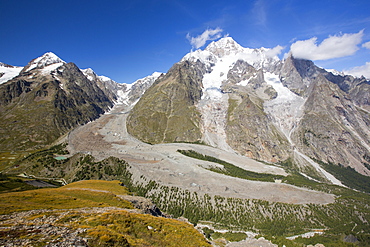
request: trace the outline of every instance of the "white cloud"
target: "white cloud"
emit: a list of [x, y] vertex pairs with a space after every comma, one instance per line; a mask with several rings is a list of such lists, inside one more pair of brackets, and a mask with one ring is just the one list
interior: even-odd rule
[[342, 71], [346, 74], [348, 74], [359, 77], [363, 76], [367, 78], [368, 79], [370, 79], [370, 62], [366, 62], [366, 64], [362, 66], [355, 67], [347, 71]]
[[274, 57], [282, 53], [280, 52], [285, 48], [279, 45], [267, 51], [266, 54], [269, 57]]
[[207, 41], [211, 40], [215, 40], [222, 37], [221, 33], [224, 31], [220, 28], [215, 28], [217, 29], [208, 29], [204, 31], [201, 35], [195, 37], [191, 37], [188, 33], [187, 36], [186, 36], [192, 46], [197, 49], [205, 45]]
[[368, 42], [367, 42], [363, 44], [362, 43], [362, 47], [369, 49], [370, 49], [370, 41]]
[[317, 44], [317, 39], [316, 37], [306, 40], [301, 41], [297, 41], [291, 45], [291, 51], [294, 57], [297, 58], [312, 60], [324, 60], [352, 55], [360, 48], [358, 46], [361, 41], [363, 36], [363, 29], [357, 33], [351, 34], [346, 33], [339, 36], [330, 36], [321, 42], [321, 44]]

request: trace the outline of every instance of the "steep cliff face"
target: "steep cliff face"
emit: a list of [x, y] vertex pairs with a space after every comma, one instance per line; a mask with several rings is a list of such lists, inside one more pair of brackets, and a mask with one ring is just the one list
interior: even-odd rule
[[370, 150], [370, 144], [369, 115], [364, 113], [345, 92], [340, 89], [339, 86], [329, 81], [324, 76], [320, 75], [313, 82], [311, 92], [305, 103], [305, 112], [297, 128], [294, 132], [292, 138], [297, 147], [307, 155], [321, 161], [350, 166], [354, 168], [361, 173], [370, 175], [369, 171], [364, 164], [369, 162], [368, 157]]
[[36, 149], [51, 143], [72, 128], [96, 119], [113, 105], [112, 100], [101, 90], [97, 84], [89, 80], [74, 63], [66, 63], [52, 53], [47, 53], [43, 56], [33, 60], [14, 78], [0, 85], [0, 117], [2, 120], [0, 124], [0, 130], [1, 134], [0, 147], [1, 150], [15, 150]]
[[257, 70], [246, 62], [242, 60], [238, 60], [230, 70], [227, 79], [224, 83], [222, 88], [228, 92], [228, 100], [229, 104], [228, 109], [226, 131], [228, 144], [235, 150], [241, 154], [252, 158], [272, 162], [276, 162], [284, 160], [289, 157], [290, 145], [284, 135], [276, 127], [271, 120], [271, 116], [264, 110], [264, 101], [272, 100], [276, 98], [278, 94], [274, 88], [266, 83], [264, 74], [262, 69]]
[[247, 93], [240, 92], [229, 95], [229, 106], [226, 132], [227, 134], [227, 140], [230, 146], [241, 154], [255, 159], [273, 162], [283, 161], [289, 157], [290, 146], [284, 135], [276, 128], [270, 120], [268, 115], [263, 111], [262, 100]]
[[301, 96], [307, 96], [309, 87], [313, 78], [315, 78], [320, 72], [324, 72], [324, 70], [319, 68], [315, 66], [313, 62], [308, 60], [296, 59], [291, 55], [283, 62], [280, 70], [275, 71], [276, 74], [279, 74], [280, 79], [283, 85], [288, 88], [293, 92]]
[[370, 151], [369, 140], [369, 97], [370, 83], [364, 78], [355, 78], [351, 76], [338, 73], [333, 73], [317, 67], [310, 61], [296, 59], [290, 56], [283, 63], [282, 69], [279, 73], [282, 83], [288, 88], [302, 97], [304, 104], [299, 106], [304, 110], [290, 131], [291, 139], [291, 143], [296, 148], [311, 158], [333, 164], [352, 167], [357, 171], [363, 174], [370, 175], [368, 155]]
[[104, 93], [110, 100], [115, 102], [117, 101], [119, 96], [118, 97], [117, 92], [125, 85], [120, 84], [105, 76], [99, 76], [90, 68], [86, 69], [81, 70], [86, 77], [88, 79], [94, 84], [96, 84]]
[[352, 102], [354, 102], [357, 106], [362, 108], [369, 112], [370, 108], [370, 82], [363, 77], [359, 78], [354, 77], [349, 75], [339, 74], [335, 74], [327, 72], [323, 74], [327, 80], [337, 85], [344, 92], [348, 94]]
[[150, 143], [173, 142], [193, 142], [200, 141], [202, 135], [200, 129], [200, 115], [194, 105], [201, 98], [201, 84], [202, 68], [201, 64], [196, 64], [186, 61], [174, 65], [165, 76], [160, 77], [145, 93], [134, 107], [129, 115], [127, 125], [128, 132], [143, 141]]

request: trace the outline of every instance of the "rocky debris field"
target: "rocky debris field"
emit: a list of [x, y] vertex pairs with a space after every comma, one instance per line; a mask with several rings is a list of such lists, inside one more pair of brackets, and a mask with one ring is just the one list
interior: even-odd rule
[[68, 137], [69, 149], [71, 154], [80, 152], [91, 154], [99, 160], [112, 156], [126, 160], [132, 167], [133, 178], [139, 180], [142, 174], [148, 179], [167, 186], [174, 186], [203, 194], [218, 195], [226, 197], [234, 197], [248, 199], [260, 199], [269, 201], [300, 204], [312, 203], [317, 204], [325, 204], [334, 202], [334, 195], [310, 190], [286, 184], [254, 181], [236, 178], [212, 172], [204, 168], [215, 164], [187, 157], [176, 151], [180, 149], [185, 150], [191, 149], [197, 152], [227, 161], [246, 170], [263, 173], [282, 175], [287, 175], [282, 168], [261, 163], [243, 156], [204, 145], [180, 143], [160, 144], [152, 145], [141, 142], [128, 134], [126, 128], [126, 120], [129, 109], [123, 105], [116, 105], [112, 110], [95, 121], [80, 127], [70, 133]]

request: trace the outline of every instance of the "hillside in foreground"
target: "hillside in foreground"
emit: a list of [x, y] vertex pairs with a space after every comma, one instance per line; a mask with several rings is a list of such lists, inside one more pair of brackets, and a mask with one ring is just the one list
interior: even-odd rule
[[[12, 229], [21, 229], [25, 225], [35, 225], [27, 220], [37, 213], [42, 225], [60, 221], [54, 214], [61, 212], [66, 215], [63, 227], [91, 228], [100, 225], [99, 229], [107, 227], [114, 229], [109, 231], [114, 242], [124, 234], [123, 230], [116, 230], [122, 226], [124, 219], [134, 216], [125, 212], [103, 222], [100, 218], [92, 226], [87, 223], [88, 219], [110, 214], [115, 215], [124, 208], [130, 210], [137, 206], [136, 197], [150, 198], [161, 211], [175, 218], [185, 217], [194, 225], [203, 231], [208, 240], [214, 242], [223, 239], [228, 239], [215, 246], [225, 246], [227, 242], [249, 241], [257, 241], [256, 235], [265, 237], [275, 244], [298, 247], [320, 243], [326, 246], [369, 246], [370, 197], [366, 194], [338, 186], [314, 182], [296, 175], [284, 177], [281, 184], [261, 180], [270, 179], [271, 175], [247, 171], [236, 167], [231, 164], [210, 156], [203, 156], [193, 152], [176, 153], [197, 163], [206, 162], [198, 158], [207, 159], [209, 163], [214, 165], [208, 170], [204, 168], [203, 172], [244, 182], [269, 185], [272, 191], [277, 184], [287, 189], [294, 188], [312, 193], [325, 193], [334, 199], [325, 203], [288, 203], [284, 202], [223, 196], [209, 192], [195, 191], [157, 182], [146, 175], [135, 176], [134, 163], [113, 157], [97, 160], [89, 154], [77, 154], [58, 161], [55, 157], [61, 157], [65, 150], [63, 144], [49, 149], [36, 152], [8, 166], [6, 177], [9, 181], [4, 180], [0, 183], [1, 191], [8, 191], [0, 196], [3, 205], [0, 210], [2, 226], [11, 228], [3, 228], [3, 237], [11, 234]], [[56, 189], [43, 189], [20, 192], [8, 192], [18, 190], [26, 190], [18, 183], [28, 180], [39, 180], [46, 177], [51, 181], [62, 177], [72, 184]], [[161, 217], [155, 217], [145, 214], [142, 221], [150, 221], [147, 226], [148, 230], [166, 219]], [[13, 235], [16, 240], [18, 235], [23, 239], [33, 238], [33, 228], [29, 230]], [[75, 233], [91, 241], [86, 231]], [[21, 173], [28, 177], [17, 180], [11, 177]], [[299, 235], [311, 233], [315, 235], [309, 239]], [[244, 176], [236, 178], [234, 171], [243, 172]], [[135, 197], [127, 196], [126, 186]], [[116, 182], [97, 181], [96, 179], [109, 180], [115, 180]], [[168, 246], [155, 242], [152, 246]], [[226, 170], [215, 169], [222, 164]], [[142, 235], [133, 235], [135, 239], [141, 239]], [[90, 215], [82, 219], [77, 215]], [[13, 222], [8, 221], [12, 212]], [[194, 246], [191, 242], [182, 246]], [[141, 163], [148, 170], [148, 164]], [[289, 181], [297, 186], [287, 185]], [[193, 159], [184, 155], [194, 155]], [[130, 200], [134, 205], [123, 201]], [[101, 211], [90, 211], [97, 208]], [[250, 179], [257, 179], [261, 181], [254, 181]], [[287, 239], [296, 236], [293, 240]], [[117, 219], [122, 216], [122, 221]], [[95, 179], [91, 182], [85, 181]]]
[[127, 189], [118, 181], [108, 181], [89, 180], [72, 183], [64, 187], [33, 190], [0, 194], [1, 203], [0, 208], [0, 246], [43, 246], [50, 244], [49, 246], [73, 246], [80, 244], [79, 246], [210, 246], [202, 235], [189, 224], [178, 220], [161, 217], [155, 217], [147, 214], [143, 214], [141, 210], [135, 209], [132, 203], [120, 198], [128, 194]]

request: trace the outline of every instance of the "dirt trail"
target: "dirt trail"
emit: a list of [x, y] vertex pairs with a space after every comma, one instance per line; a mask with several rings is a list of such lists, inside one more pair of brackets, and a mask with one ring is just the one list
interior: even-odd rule
[[70, 153], [82, 152], [91, 154], [99, 160], [112, 156], [124, 159], [131, 165], [134, 178], [138, 179], [141, 175], [165, 185], [178, 187], [199, 193], [205, 193], [227, 197], [232, 197], [254, 199], [262, 199], [270, 201], [301, 204], [312, 203], [326, 204], [334, 201], [334, 195], [309, 190], [285, 184], [251, 181], [227, 176], [212, 172], [203, 168], [215, 164], [190, 158], [177, 152], [178, 149], [192, 149], [198, 152], [216, 157], [251, 171], [275, 174], [286, 175], [285, 171], [278, 167], [266, 165], [242, 156], [204, 145], [188, 144], [181, 143], [150, 145], [137, 140], [128, 134], [126, 128], [126, 119], [130, 109], [123, 105], [116, 105], [112, 110], [95, 121], [80, 127], [71, 132], [68, 137]]

